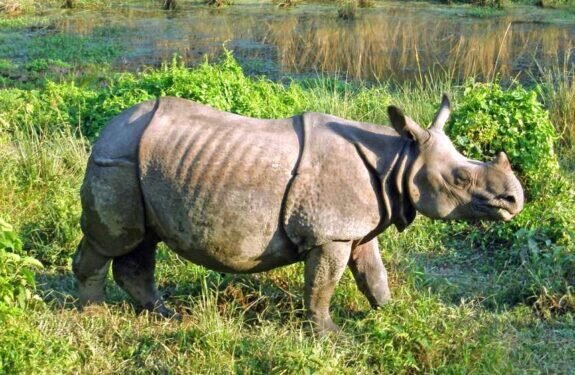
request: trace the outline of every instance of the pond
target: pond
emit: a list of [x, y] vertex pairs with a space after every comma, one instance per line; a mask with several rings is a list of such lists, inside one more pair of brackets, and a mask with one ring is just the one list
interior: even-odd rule
[[353, 79], [382, 80], [424, 80], [428, 77], [440, 76], [452, 80], [475, 76], [481, 79], [504, 78], [532, 79], [551, 67], [570, 70], [575, 64], [575, 16], [557, 11], [545, 11], [530, 7], [517, 7], [505, 12], [490, 11], [463, 6], [453, 7], [424, 3], [403, 4], [398, 2], [380, 3], [374, 8], [359, 9], [356, 19], [346, 21], [337, 18], [337, 5], [324, 3], [303, 4], [289, 9], [280, 9], [271, 2], [240, 2], [224, 9], [215, 9], [201, 5], [187, 5], [176, 11], [162, 11], [151, 7], [128, 6], [100, 11], [78, 11], [57, 14], [54, 31], [85, 36], [99, 35], [121, 45], [120, 54], [113, 59], [114, 68], [133, 71], [147, 65], [157, 65], [176, 54], [192, 65], [203, 60], [205, 55], [217, 58], [224, 45], [231, 50], [249, 73], [267, 75], [272, 78], [314, 75], [318, 73]]

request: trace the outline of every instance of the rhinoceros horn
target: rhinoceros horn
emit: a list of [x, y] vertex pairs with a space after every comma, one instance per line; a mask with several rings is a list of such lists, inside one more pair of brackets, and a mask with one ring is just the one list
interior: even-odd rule
[[511, 166], [509, 160], [507, 156], [504, 152], [499, 152], [495, 157], [493, 161], [492, 162], [493, 165], [503, 171], [508, 172], [512, 172]]

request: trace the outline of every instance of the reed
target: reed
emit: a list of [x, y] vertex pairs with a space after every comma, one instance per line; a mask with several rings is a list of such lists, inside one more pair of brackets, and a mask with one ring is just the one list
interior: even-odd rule
[[205, 4], [216, 8], [221, 8], [226, 7], [232, 5], [233, 2], [230, 0], [205, 0]]
[[352, 20], [356, 18], [357, 12], [358, 4], [357, 0], [344, 0], [340, 2], [337, 13], [339, 18], [345, 20]]
[[298, 4], [298, 0], [282, 0], [277, 3], [278, 8], [289, 8], [294, 7]]
[[549, 109], [552, 120], [560, 137], [561, 144], [568, 149], [575, 149], [575, 65], [571, 64], [570, 60], [575, 54], [575, 48], [571, 48], [564, 52], [558, 54], [563, 55], [562, 60], [551, 66], [539, 65], [542, 87], [542, 97], [546, 105]]
[[358, 7], [363, 8], [370, 8], [375, 6], [375, 1], [373, 0], [358, 0]]

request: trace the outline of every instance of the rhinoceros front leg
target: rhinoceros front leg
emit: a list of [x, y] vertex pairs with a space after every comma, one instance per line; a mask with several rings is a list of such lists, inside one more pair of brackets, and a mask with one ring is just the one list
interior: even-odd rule
[[334, 242], [314, 248], [308, 252], [305, 262], [305, 283], [304, 300], [307, 311], [308, 319], [314, 324], [314, 328], [319, 335], [323, 335], [330, 331], [336, 331], [340, 329], [332, 320], [329, 311], [329, 304], [335, 288], [343, 273], [350, 257], [351, 247], [351, 242]]
[[364, 244], [358, 246], [353, 249], [349, 261], [349, 265], [360, 291], [366, 296], [372, 307], [376, 308], [382, 306], [390, 300], [391, 294], [389, 289], [386, 270], [381, 259], [377, 238], [374, 239]]

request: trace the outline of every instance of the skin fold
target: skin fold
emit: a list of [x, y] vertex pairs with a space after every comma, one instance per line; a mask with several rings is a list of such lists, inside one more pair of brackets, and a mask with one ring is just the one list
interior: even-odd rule
[[374, 308], [384, 305], [390, 298], [387, 276], [378, 248], [377, 235], [393, 224], [402, 232], [414, 219], [417, 212], [436, 219], [509, 220], [523, 208], [523, 190], [503, 152], [490, 163], [469, 160], [457, 152], [442, 129], [449, 116], [449, 101], [445, 95], [430, 129], [423, 129], [394, 106], [388, 108], [392, 128], [356, 122], [320, 113], [306, 113], [283, 120], [259, 120], [218, 111], [207, 106], [176, 98], [161, 98], [132, 107], [111, 121], [93, 147], [81, 191], [83, 238], [74, 257], [73, 268], [79, 284], [81, 304], [103, 301], [106, 272], [112, 263], [114, 279], [140, 306], [170, 318], [175, 314], [165, 307], [154, 281], [156, 245], [160, 242], [190, 261], [217, 271], [235, 273], [260, 272], [301, 261], [305, 263], [304, 299], [309, 319], [320, 335], [337, 329], [330, 316], [329, 304], [335, 288], [346, 267], [350, 267], [359, 288]]

